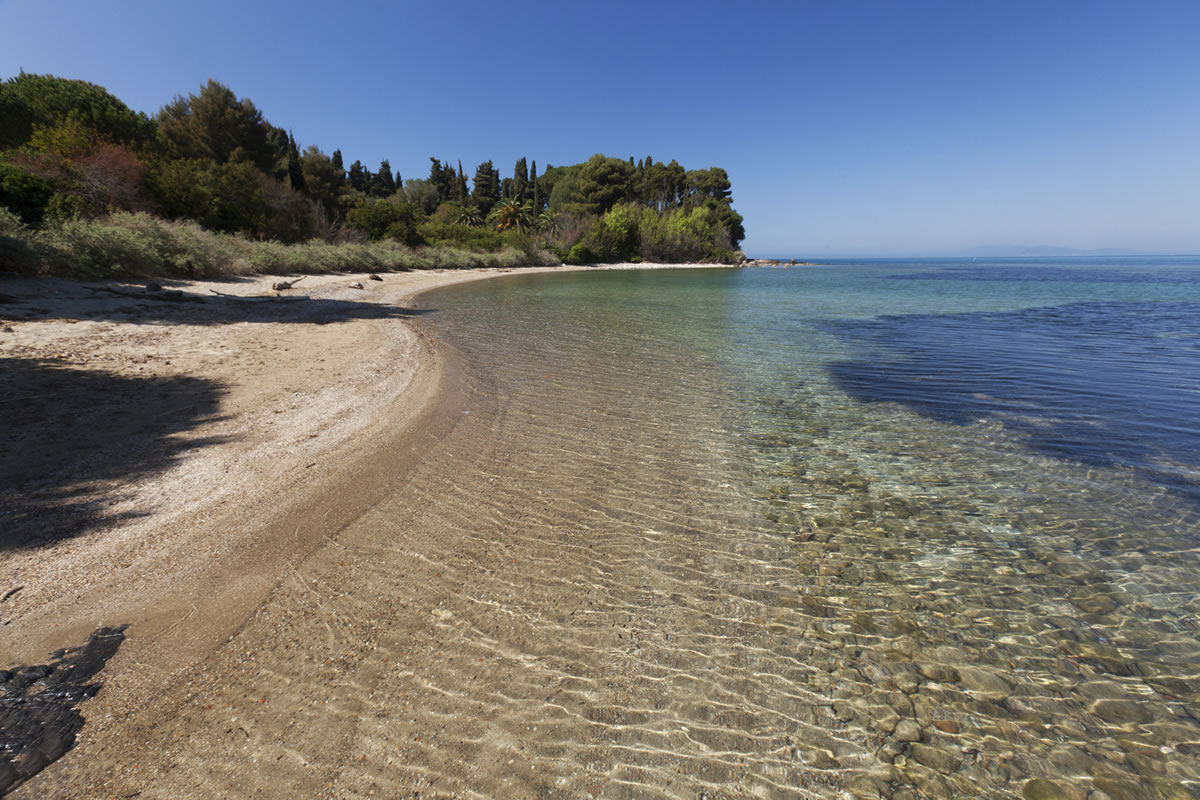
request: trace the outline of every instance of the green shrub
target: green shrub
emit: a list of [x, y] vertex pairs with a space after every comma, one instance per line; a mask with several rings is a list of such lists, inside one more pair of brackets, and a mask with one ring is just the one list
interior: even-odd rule
[[396, 270], [501, 266], [547, 265], [559, 262], [550, 254], [537, 249], [524, 237], [501, 235], [502, 244], [490, 253], [450, 246], [413, 248], [391, 239], [358, 243], [330, 243], [318, 239], [291, 245], [269, 241], [251, 241], [240, 236], [209, 231], [192, 222], [166, 221], [144, 213], [120, 212], [99, 220], [73, 219], [47, 222], [41, 230], [31, 229], [14, 213], [0, 206], [0, 269], [32, 274], [49, 273], [92, 279], [119, 277], [177, 276], [191, 278], [216, 278], [255, 273], [283, 273], [374, 272]]
[[484, 252], [495, 252], [503, 248], [505, 244], [504, 235], [488, 228], [483, 228], [448, 222], [426, 222], [419, 227], [420, 233], [428, 244]]
[[38, 226], [43, 220], [47, 206], [55, 193], [54, 186], [44, 179], [12, 164], [0, 160], [0, 206], [6, 207], [20, 218], [27, 226]]
[[580, 242], [572, 246], [567, 256], [564, 260], [567, 264], [575, 265], [595, 263], [596, 259], [594, 255], [585, 243]]
[[12, 270], [21, 273], [33, 274], [38, 270], [39, 255], [31, 240], [31, 232], [17, 215], [4, 206], [0, 206], [0, 271]]
[[55, 192], [51, 197], [45, 208], [45, 219], [51, 221], [63, 221], [75, 219], [81, 215], [82, 207], [80, 199], [77, 195]]
[[417, 206], [404, 201], [380, 199], [366, 201], [352, 209], [347, 215], [346, 221], [349, 226], [365, 231], [372, 240], [391, 239], [404, 243], [411, 247], [423, 244], [424, 240], [419, 231], [419, 227], [423, 214]]

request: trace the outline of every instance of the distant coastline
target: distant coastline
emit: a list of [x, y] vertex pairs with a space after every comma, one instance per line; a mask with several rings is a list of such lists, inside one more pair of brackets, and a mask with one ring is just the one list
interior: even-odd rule
[[817, 262], [806, 261], [802, 261], [794, 259], [780, 259], [761, 258], [757, 259], [748, 259], [741, 264], [741, 266], [752, 267], [761, 267], [784, 268], [795, 266], [814, 266]]

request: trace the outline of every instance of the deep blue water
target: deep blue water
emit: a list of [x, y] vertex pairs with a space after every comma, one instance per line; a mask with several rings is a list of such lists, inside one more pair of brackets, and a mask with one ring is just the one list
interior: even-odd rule
[[962, 427], [988, 418], [1025, 437], [1027, 447], [1060, 460], [1129, 470], [1200, 502], [1200, 257], [1129, 258], [839, 262], [825, 267], [743, 273], [759, 294], [771, 283], [775, 294], [769, 313], [775, 325], [795, 331], [787, 345], [802, 351], [814, 328], [835, 338], [842, 347], [826, 345], [822, 367], [837, 389], [860, 401], [897, 404], [938, 422]]
[[1195, 473], [1172, 469], [1172, 465], [1200, 467], [1200, 303], [1087, 302], [1003, 312], [920, 314], [828, 323], [831, 331], [857, 345], [860, 357], [831, 364], [829, 369], [839, 388], [860, 400], [899, 403], [936, 420], [963, 426], [987, 415], [1028, 434], [1028, 445], [1052, 456], [1097, 465], [1134, 467], [1157, 481], [1200, 499], [1200, 481]]

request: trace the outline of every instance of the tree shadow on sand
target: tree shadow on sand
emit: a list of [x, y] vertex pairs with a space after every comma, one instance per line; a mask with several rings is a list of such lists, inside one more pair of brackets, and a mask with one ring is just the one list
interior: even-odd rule
[[[7, 522], [0, 530], [0, 552], [41, 547], [140, 515], [115, 508], [132, 487], [174, 465], [185, 453], [221, 441], [189, 434], [200, 424], [216, 420], [226, 387], [219, 382], [189, 376], [161, 377], [122, 376], [94, 369], [74, 368], [43, 357], [0, 358], [0, 516]], [[0, 283], [0, 323], [71, 319], [100, 320], [150, 326], [260, 323], [324, 325], [363, 319], [404, 319], [431, 312], [369, 302], [289, 296], [239, 298], [116, 284], [92, 286], [66, 281], [45, 282], [17, 280]]]
[[0, 513], [8, 522], [0, 531], [0, 551], [39, 547], [135, 516], [132, 512], [116, 513], [110, 509], [123, 493], [121, 489], [168, 468], [186, 452], [217, 442], [211, 438], [187, 437], [187, 432], [201, 423], [215, 420], [224, 390], [218, 382], [192, 377], [123, 377], [103, 372], [75, 369], [36, 359], [3, 359], [0, 386]]
[[64, 282], [51, 298], [36, 289], [26, 288], [37, 284], [23, 281], [13, 286], [0, 285], [5, 291], [0, 306], [0, 320], [27, 321], [59, 319], [83, 319], [146, 324], [218, 325], [236, 323], [290, 323], [323, 325], [353, 320], [413, 318], [433, 311], [363, 301], [308, 297], [302, 294], [257, 296], [217, 295], [171, 289], [149, 290], [139, 287], [90, 286]]

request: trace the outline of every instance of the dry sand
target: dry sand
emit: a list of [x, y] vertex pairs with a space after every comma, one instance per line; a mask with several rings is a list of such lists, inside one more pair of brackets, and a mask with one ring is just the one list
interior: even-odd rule
[[338, 533], [385, 497], [396, 476], [420, 457], [424, 444], [456, 422], [442, 410], [444, 365], [429, 334], [410, 324], [412, 297], [427, 289], [526, 269], [386, 273], [380, 282], [363, 275], [310, 276], [283, 293], [270, 290], [276, 276], [231, 282], [164, 282], [205, 303], [167, 302], [139, 297], [143, 285], [14, 279], [0, 282], [0, 354], [5, 368], [0, 393], [0, 511], [6, 520], [0, 554], [0, 666], [45, 663], [51, 650], [79, 645], [100, 625], [128, 623], [127, 640], [99, 677], [106, 688], [82, 709], [87, 721], [75, 750], [18, 791], [21, 797], [64, 791], [61, 776], [121, 742], [120, 728], [136, 717], [145, 725], [148, 705], [168, 692], [242, 627], [274, 586], [322, 549], [334, 546]]

